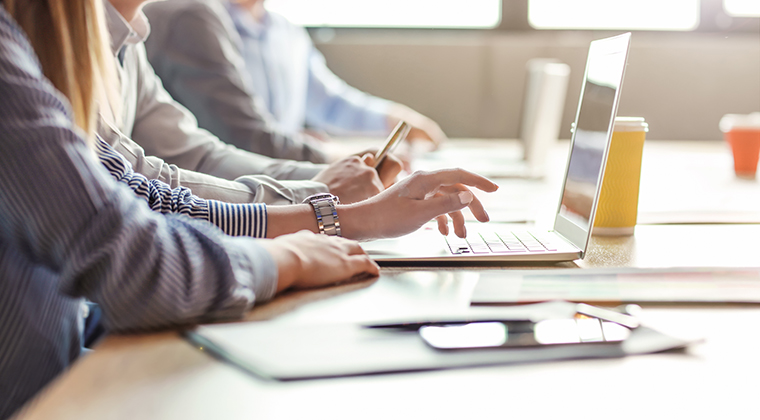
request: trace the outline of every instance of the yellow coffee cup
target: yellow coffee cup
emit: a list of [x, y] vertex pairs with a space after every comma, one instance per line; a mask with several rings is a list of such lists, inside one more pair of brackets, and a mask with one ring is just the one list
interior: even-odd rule
[[614, 129], [609, 151], [599, 200], [596, 211], [593, 234], [603, 236], [624, 236], [633, 234], [637, 220], [640, 177], [643, 148], [648, 126], [644, 119], [640, 117], [616, 117]]

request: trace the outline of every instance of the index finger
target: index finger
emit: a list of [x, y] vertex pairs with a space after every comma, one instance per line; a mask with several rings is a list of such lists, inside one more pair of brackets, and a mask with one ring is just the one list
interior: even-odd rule
[[498, 185], [486, 178], [463, 169], [455, 168], [453, 169], [447, 169], [430, 172], [424, 175], [428, 188], [435, 188], [441, 186], [449, 186], [457, 184], [462, 184], [474, 187], [487, 192], [495, 192], [499, 187]]
[[[471, 202], [467, 206], [470, 210], [477, 220], [484, 223], [489, 221], [490, 219], [481, 201], [473, 193]], [[458, 184], [456, 185], [442, 188], [441, 191], [444, 191], [448, 193], [452, 192], [463, 191], [470, 191], [467, 187], [462, 184]]]

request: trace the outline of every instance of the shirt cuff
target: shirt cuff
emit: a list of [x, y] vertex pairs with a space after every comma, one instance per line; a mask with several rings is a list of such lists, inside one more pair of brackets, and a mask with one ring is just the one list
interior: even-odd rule
[[329, 189], [326, 184], [314, 181], [280, 181], [292, 194], [292, 204], [298, 204], [302, 203], [304, 199], [312, 195], [322, 193], [329, 193]]
[[320, 182], [305, 180], [294, 181], [292, 180], [275, 180], [268, 177], [260, 176], [244, 176], [236, 179], [236, 181], [245, 185], [254, 193], [254, 202], [259, 203], [265, 203], [269, 205], [279, 205], [298, 204], [302, 202], [304, 198], [317, 193], [325, 193], [329, 192], [329, 188], [324, 184]]
[[226, 241], [237, 242], [239, 246], [228, 247], [234, 274], [241, 287], [240, 293], [245, 293], [246, 289], [252, 291], [255, 297], [255, 302], [262, 302], [270, 300], [276, 294], [278, 279], [278, 268], [274, 259], [268, 251], [259, 244], [260, 240], [252, 240], [248, 238], [230, 238]]
[[266, 205], [260, 203], [238, 204], [221, 202], [213, 200], [207, 200], [208, 213], [210, 222], [221, 229], [225, 233], [231, 236], [247, 236], [257, 238], [265, 238], [267, 230], [267, 218]]

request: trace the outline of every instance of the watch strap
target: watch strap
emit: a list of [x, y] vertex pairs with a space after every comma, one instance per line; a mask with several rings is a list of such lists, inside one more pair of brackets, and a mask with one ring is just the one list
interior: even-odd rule
[[308, 197], [303, 201], [310, 203], [314, 210], [319, 230], [320, 233], [332, 236], [341, 236], [341, 229], [336, 206], [339, 202], [337, 197], [331, 194], [320, 194]]

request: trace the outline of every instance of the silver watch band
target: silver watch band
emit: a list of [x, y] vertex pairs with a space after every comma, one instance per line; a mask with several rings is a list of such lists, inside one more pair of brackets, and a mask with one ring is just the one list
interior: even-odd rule
[[303, 201], [311, 204], [315, 212], [320, 233], [332, 236], [341, 236], [341, 229], [336, 206], [339, 202], [338, 197], [327, 193], [313, 195], [307, 198]]

